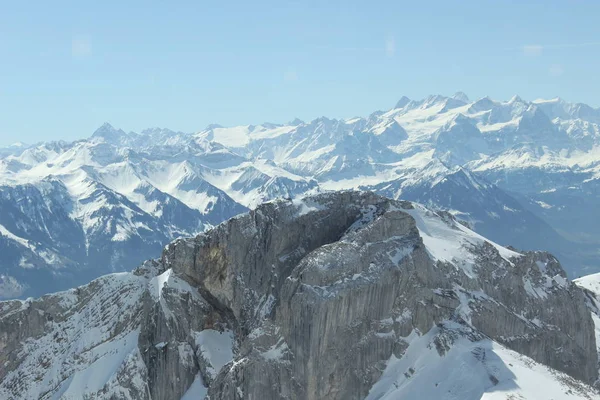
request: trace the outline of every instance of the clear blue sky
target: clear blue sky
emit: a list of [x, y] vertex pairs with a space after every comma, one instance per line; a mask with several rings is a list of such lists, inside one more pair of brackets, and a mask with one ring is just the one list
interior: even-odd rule
[[285, 122], [296, 117], [307, 120], [318, 116], [349, 117], [391, 107], [403, 94], [415, 99], [431, 94], [451, 94], [461, 89], [473, 99], [487, 95], [504, 100], [517, 93], [526, 99], [558, 96], [600, 107], [600, 30], [598, 1], [559, 1], [511, 2], [505, 1], [407, 2], [395, 0], [362, 2], [340, 1], [206, 2], [202, 1], [156, 2], [149, 1], [55, 2], [1, 1], [0, 23], [0, 146], [19, 141], [86, 138], [105, 120], [128, 131], [157, 126], [186, 131], [196, 131], [211, 123], [230, 125], [270, 122]]

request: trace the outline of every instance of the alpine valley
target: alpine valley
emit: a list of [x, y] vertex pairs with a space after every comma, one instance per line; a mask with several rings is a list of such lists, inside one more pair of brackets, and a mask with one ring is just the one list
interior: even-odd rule
[[148, 129], [139, 133], [125, 132], [105, 123], [88, 139], [71, 142], [48, 142], [32, 145], [16, 144], [0, 151], [0, 299], [35, 296], [80, 285], [106, 273], [131, 270], [145, 260], [159, 256], [162, 248], [176, 238], [193, 236], [273, 198], [291, 198], [341, 189], [369, 190], [392, 199], [411, 200], [447, 212], [467, 227], [501, 245], [511, 245], [521, 250], [550, 250], [560, 261], [570, 278], [600, 271], [600, 110], [582, 104], [569, 103], [559, 99], [526, 101], [516, 96], [506, 102], [484, 98], [471, 102], [463, 92], [450, 97], [435, 95], [416, 101], [404, 97], [390, 110], [373, 112], [370, 116], [338, 120], [322, 117], [309, 122], [297, 120], [284, 124], [265, 124], [226, 128], [214, 124], [197, 133], [174, 132], [167, 129]]

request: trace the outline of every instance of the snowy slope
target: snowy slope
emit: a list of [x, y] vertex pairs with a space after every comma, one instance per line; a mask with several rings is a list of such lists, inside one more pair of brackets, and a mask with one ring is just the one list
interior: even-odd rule
[[436, 349], [436, 341], [453, 329], [460, 330], [465, 328], [449, 324], [451, 329], [447, 326], [433, 328], [426, 334], [421, 336], [413, 332], [407, 339], [409, 346], [401, 359], [391, 356], [380, 379], [372, 388], [366, 400], [420, 399], [425, 400], [460, 400], [553, 399], [558, 400], [581, 399], [597, 399], [599, 395], [567, 375], [556, 371], [525, 356], [509, 349], [489, 339], [473, 342], [465, 338], [457, 339], [442, 356]]
[[[45, 298], [45, 302], [57, 302], [55, 307], [46, 317], [45, 312], [38, 311], [47, 321], [44, 335], [23, 344], [21, 355], [16, 359], [22, 364], [20, 369], [3, 377], [0, 392], [2, 398], [14, 398], [6, 388], [19, 385], [19, 398], [81, 399], [91, 395], [100, 398], [136, 399], [146, 392], [144, 380], [147, 368], [140, 352], [141, 314], [145, 296], [149, 295], [156, 304], [161, 304], [168, 311], [168, 306], [162, 298], [163, 288], [168, 287], [172, 296], [200, 296], [187, 283], [170, 274], [170, 270], [156, 277], [142, 276], [126, 273], [108, 275], [92, 282], [89, 286], [51, 295]], [[208, 367], [213, 368], [214, 375], [233, 358], [231, 333], [208, 329], [197, 332], [197, 341]], [[3, 319], [10, 319], [12, 315], [30, 307], [34, 308], [38, 300], [31, 299], [17, 303], [0, 303]], [[69, 315], [68, 319], [54, 322], [50, 315], [59, 312]], [[200, 379], [193, 390], [205, 391]], [[168, 345], [165, 341], [153, 345], [159, 350]], [[130, 379], [127, 386], [123, 385], [124, 379]], [[191, 348], [181, 350], [193, 353]]]
[[[165, 173], [159, 160], [148, 160], [133, 153], [131, 149], [107, 143], [103, 136], [95, 135], [89, 140], [66, 144], [46, 144], [25, 150], [20, 156], [12, 156], [0, 162], [19, 164], [19, 169], [0, 175], [1, 232], [0, 245], [4, 250], [0, 262], [1, 272], [10, 286], [3, 285], [0, 298], [28, 295], [37, 295], [81, 284], [107, 272], [129, 270], [149, 256], [156, 256], [165, 244], [177, 237], [192, 235], [246, 210], [222, 191], [190, 173], [179, 163], [169, 163]], [[100, 131], [105, 136], [108, 128], [104, 125]]]

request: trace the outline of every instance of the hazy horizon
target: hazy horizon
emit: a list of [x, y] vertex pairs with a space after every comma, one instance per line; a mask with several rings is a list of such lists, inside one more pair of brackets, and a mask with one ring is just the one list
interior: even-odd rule
[[415, 100], [436, 93], [450, 95], [461, 90], [474, 99], [486, 96], [507, 100], [516, 93], [527, 100], [556, 97], [597, 107], [600, 82], [586, 78], [594, 75], [600, 62], [600, 28], [595, 22], [600, 4], [593, 3], [584, 8], [536, 1], [523, 4], [464, 2], [458, 5], [435, 2], [424, 5], [382, 1], [366, 5], [353, 2], [318, 4], [300, 2], [204, 5], [193, 2], [180, 3], [177, 7], [142, 2], [87, 4], [60, 3], [31, 5], [16, 3], [6, 5], [0, 18], [0, 50], [8, 62], [0, 64], [0, 105], [4, 117], [0, 132], [0, 146], [19, 141], [30, 143], [54, 139], [72, 140], [87, 137], [105, 121], [126, 131], [138, 131], [147, 127], [158, 126], [186, 132], [196, 131], [214, 122], [226, 126], [256, 124], [265, 121], [281, 123], [297, 118], [308, 121], [323, 115], [334, 118], [360, 117], [376, 110], [391, 108], [403, 94]]

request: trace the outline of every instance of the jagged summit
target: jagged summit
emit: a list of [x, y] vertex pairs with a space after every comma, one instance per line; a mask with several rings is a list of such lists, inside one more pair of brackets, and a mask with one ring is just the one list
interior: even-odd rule
[[296, 118], [291, 121], [287, 123], [292, 126], [297, 126], [305, 123], [304, 122], [304, 121], [298, 118]]
[[567, 280], [556, 258], [541, 252], [519, 252], [496, 245], [458, 223], [449, 212], [436, 212], [415, 203], [391, 200], [368, 192], [349, 191], [325, 193], [300, 199], [271, 201], [191, 239], [179, 239], [166, 247], [160, 259], [146, 262], [132, 273], [109, 275], [80, 288], [36, 299], [0, 303], [0, 331], [4, 332], [0, 377], [0, 397], [110, 396], [127, 399], [178, 399], [183, 395], [203, 399], [278, 399], [283, 394], [296, 399], [381, 399], [414, 398], [418, 392], [443, 400], [457, 399], [474, 400], [498, 391], [514, 397], [551, 396], [560, 399], [597, 396], [584, 382], [593, 383], [598, 375], [593, 323], [582, 292]]
[[454, 99], [461, 101], [465, 103], [469, 103], [470, 102], [469, 98], [464, 92], [458, 91], [451, 97]]
[[217, 124], [213, 123], [214, 124], [210, 124], [204, 129], [207, 130], [212, 130], [214, 129], [225, 128], [221, 125]]
[[508, 102], [508, 104], [518, 103], [522, 103], [524, 102], [522, 98], [520, 96], [516, 95], [515, 95], [511, 97], [511, 98]]
[[91, 139], [99, 139], [111, 144], [120, 144], [127, 140], [129, 135], [121, 129], [117, 129], [107, 122], [106, 122], [98, 128], [92, 135]]
[[403, 108], [411, 101], [408, 97], [404, 96], [402, 96], [400, 100], [396, 103], [395, 108]]
[[104, 135], [113, 133], [118, 132], [125, 132], [120, 129], [117, 129], [112, 126], [109, 122], [104, 122], [100, 127], [96, 129], [92, 135], [93, 136], [104, 136]]

